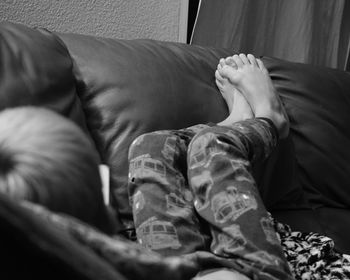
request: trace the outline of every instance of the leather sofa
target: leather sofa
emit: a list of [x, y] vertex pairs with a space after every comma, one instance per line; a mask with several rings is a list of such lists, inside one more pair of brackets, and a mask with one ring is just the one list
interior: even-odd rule
[[[80, 126], [95, 145], [102, 162], [110, 167], [111, 203], [115, 213], [116, 232], [132, 237], [133, 229], [131, 209], [128, 199], [127, 186], [128, 167], [127, 162], [128, 147], [134, 138], [143, 133], [161, 129], [177, 129], [200, 123], [218, 122], [224, 119], [227, 113], [226, 105], [215, 85], [214, 74], [219, 58], [232, 55], [234, 50], [220, 49], [151, 40], [128, 40], [101, 38], [83, 35], [58, 33], [39, 28], [35, 29], [18, 24], [3, 22], [0, 26], [0, 110], [11, 107], [30, 105], [47, 107], [65, 116]], [[280, 221], [288, 223], [295, 230], [320, 232], [335, 239], [336, 248], [342, 252], [350, 253], [350, 144], [350, 74], [339, 70], [289, 62], [269, 57], [263, 57], [275, 86], [284, 103], [291, 122], [290, 136], [280, 143], [268, 160], [259, 166], [254, 167], [255, 176], [262, 196], [269, 211]]]

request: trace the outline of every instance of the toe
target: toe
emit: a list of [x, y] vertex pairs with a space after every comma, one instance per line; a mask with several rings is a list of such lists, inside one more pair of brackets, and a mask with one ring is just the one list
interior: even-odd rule
[[219, 89], [220, 91], [223, 87], [222, 81], [221, 83], [218, 79], [217, 80], [216, 78], [215, 82], [217, 86]]
[[236, 69], [238, 68], [232, 56], [228, 57], [225, 59], [226, 64]]
[[224, 67], [226, 65], [224, 57], [223, 59], [222, 57], [219, 61], [219, 64], [222, 66], [220, 67]]
[[243, 64], [248, 65], [246, 64], [250, 64], [250, 63], [246, 55], [242, 53], [240, 54], [239, 55], [239, 56], [241, 59], [243, 63]]
[[221, 84], [224, 79], [221, 75], [217, 69], [215, 72], [215, 76], [216, 80], [220, 82]]
[[247, 57], [250, 63], [251, 64], [257, 67], [259, 67], [259, 66], [257, 62], [255, 57], [253, 56], [255, 55], [249, 54], [248, 53]]
[[242, 67], [244, 64], [239, 55], [236, 54], [232, 56], [232, 57], [238, 68]]
[[220, 74], [225, 80], [225, 78], [232, 82], [233, 83], [235, 83], [235, 77], [234, 79], [236, 72], [236, 70], [230, 66], [226, 65], [227, 66], [224, 66], [220, 72]]
[[267, 70], [264, 64], [261, 59], [256, 59], [258, 65], [261, 70], [266, 71], [267, 71]]

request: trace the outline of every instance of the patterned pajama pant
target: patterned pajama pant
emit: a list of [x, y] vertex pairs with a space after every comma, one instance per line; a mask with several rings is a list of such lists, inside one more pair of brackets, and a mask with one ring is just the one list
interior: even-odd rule
[[[277, 143], [278, 137], [276, 129], [269, 119], [257, 118], [236, 123], [229, 127], [204, 125], [199, 125], [180, 130], [151, 132], [140, 136], [131, 144], [129, 152], [129, 192], [138, 242], [143, 246], [159, 253], [164, 256], [174, 256], [195, 257], [204, 270], [215, 267], [224, 267], [234, 269], [253, 279], [292, 279], [290, 266], [296, 279], [324, 279], [316, 277], [301, 264], [295, 251], [299, 244], [295, 242], [295, 234], [287, 227], [274, 221], [266, 210], [251, 172], [254, 162], [265, 160]], [[307, 238], [320, 241], [318, 234], [304, 237], [302, 244], [309, 244]], [[306, 252], [316, 250], [311, 246]], [[324, 247], [321, 240], [318, 247]], [[335, 266], [344, 264], [344, 262], [338, 262]], [[317, 275], [323, 276], [323, 271]], [[341, 260], [338, 254], [337, 261]]]
[[291, 279], [288, 265], [278, 238], [273, 226], [273, 222], [262, 201], [255, 182], [251, 174], [251, 166], [256, 161], [264, 160], [270, 153], [277, 141], [277, 135], [274, 126], [267, 119], [254, 119], [236, 123], [230, 127], [200, 125], [177, 131], [158, 131], [140, 136], [132, 143], [129, 153], [129, 191], [132, 202], [137, 238], [139, 243], [166, 256], [182, 255], [200, 251], [210, 251], [220, 265], [233, 268], [252, 278], [261, 277], [268, 279]]

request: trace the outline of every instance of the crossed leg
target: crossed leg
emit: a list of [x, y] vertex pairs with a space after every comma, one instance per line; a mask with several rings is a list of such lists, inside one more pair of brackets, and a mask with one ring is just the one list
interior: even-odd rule
[[[130, 180], [129, 189], [132, 199], [134, 216], [138, 240], [142, 244], [165, 255], [178, 255], [201, 251], [212, 251], [211, 264], [234, 269], [251, 278], [268, 279], [291, 279], [290, 272], [269, 216], [261, 199], [251, 172], [251, 165], [258, 160], [264, 160], [273, 148], [278, 138], [278, 132], [284, 136], [288, 121], [281, 117], [281, 111], [275, 111], [281, 104], [276, 101], [276, 92], [270, 93], [268, 77], [262, 70], [257, 62], [246, 72], [245, 62], [236, 61], [232, 58], [234, 62], [220, 63], [216, 75], [218, 86], [228, 104], [230, 113], [227, 119], [213, 127], [199, 126], [188, 133], [186, 129], [179, 132], [157, 132], [141, 136], [131, 145], [129, 154], [130, 168]], [[266, 109], [260, 108], [257, 88], [269, 99]], [[235, 102], [246, 108], [245, 116], [233, 115]], [[257, 80], [266, 86], [251, 87], [245, 84]], [[211, 240], [209, 241], [206, 229], [199, 220], [203, 218], [210, 230]], [[212, 279], [218, 279], [230, 271], [219, 271]], [[238, 279], [247, 279], [234, 272], [231, 277]], [[257, 77], [252, 79], [244, 78], [248, 74]], [[188, 166], [188, 182], [185, 174]], [[240, 80], [236, 74], [240, 70]], [[251, 119], [254, 115], [261, 118]], [[188, 159], [184, 160], [187, 151]], [[191, 141], [188, 150], [187, 145]], [[197, 255], [199, 262], [201, 257]]]
[[207, 126], [198, 126], [178, 131], [165, 130], [144, 134], [134, 140], [129, 149], [129, 196], [132, 201], [134, 223], [138, 242], [145, 247], [158, 252], [164, 256], [173, 256], [186, 254], [199, 250], [206, 250], [208, 237], [203, 232], [192, 203], [193, 197], [187, 182], [186, 170], [187, 166], [186, 159], [188, 144], [197, 131]]
[[233, 123], [231, 127], [225, 126], [216, 126], [204, 129], [193, 137], [188, 149], [188, 179], [194, 195], [194, 205], [197, 212], [204, 221], [209, 225], [212, 237], [210, 251], [215, 255], [231, 261], [227, 263], [223, 262], [223, 266], [229, 267], [251, 278], [260, 277], [259, 279], [291, 279], [289, 268], [273, 226], [273, 222], [265, 207], [254, 179], [251, 173], [252, 165], [267, 158], [277, 142], [277, 135], [272, 123], [266, 119], [258, 118]]

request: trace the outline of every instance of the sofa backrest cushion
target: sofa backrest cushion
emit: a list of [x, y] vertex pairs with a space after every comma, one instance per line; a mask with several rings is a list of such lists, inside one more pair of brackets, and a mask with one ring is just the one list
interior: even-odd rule
[[[75, 78], [72, 71], [73, 67], [72, 60], [64, 44], [53, 34], [44, 30], [35, 30], [19, 24], [0, 23], [0, 110], [7, 108], [26, 106], [44, 107], [57, 112], [75, 122], [85, 133], [90, 142], [94, 143], [89, 135], [81, 103], [76, 93]], [[77, 185], [66, 185], [65, 187], [50, 185], [53, 181], [51, 177], [57, 177], [57, 173], [63, 176], [68, 175], [57, 170], [56, 176], [46, 174], [48, 179], [37, 180], [40, 184], [27, 184], [28, 190], [25, 190], [30, 199], [45, 205], [52, 210], [73, 214], [88, 222], [94, 222], [97, 227], [104, 219], [105, 223], [99, 227], [105, 229], [107, 219], [101, 196], [98, 189], [99, 186], [97, 167], [94, 174], [86, 174], [87, 181], [95, 182], [94, 187], [85, 185], [85, 189]], [[26, 149], [22, 150], [19, 146], [19, 151], [13, 151], [9, 154], [14, 156], [18, 152], [22, 155], [36, 152]], [[44, 135], [35, 135], [42, 139], [60, 137], [49, 131], [50, 137]], [[15, 145], [8, 147], [5, 140], [2, 147], [2, 152], [10, 148], [16, 149]], [[95, 160], [92, 153], [98, 154], [93, 146], [91, 146], [92, 152], [90, 156]], [[23, 139], [13, 138], [24, 143], [27, 139], [22, 135]], [[21, 193], [20, 189], [17, 194], [15, 190], [12, 195], [18, 197]], [[86, 210], [86, 203], [90, 203], [91, 211]], [[28, 173], [28, 169], [26, 172], [14, 171], [13, 174]], [[50, 167], [40, 169], [40, 166], [36, 166], [41, 170], [48, 171]], [[54, 123], [62, 119], [58, 118], [50, 121]], [[70, 179], [62, 178], [62, 182]], [[32, 121], [29, 127], [34, 125]], [[26, 143], [23, 147], [29, 147]], [[43, 154], [45, 154], [45, 148], [43, 148]], [[46, 154], [50, 154], [47, 148]], [[61, 127], [58, 123], [56, 128]], [[91, 160], [91, 164], [96, 162]], [[39, 171], [35, 175], [39, 176]]]
[[127, 189], [127, 178], [128, 172], [127, 157], [129, 145], [139, 135], [153, 130], [182, 128], [198, 123], [222, 120], [227, 112], [226, 105], [215, 87], [213, 72], [213, 67], [220, 57], [225, 55], [226, 51], [211, 51], [199, 47], [195, 48], [180, 44], [146, 40], [136, 40], [132, 41], [105, 39], [73, 34], [58, 34], [67, 46], [71, 55], [75, 62], [75, 73], [77, 77], [78, 92], [86, 113], [86, 120], [102, 156], [102, 161], [111, 167], [112, 203], [117, 207], [123, 223], [128, 227], [131, 220], [131, 209], [129, 205]]
[[0, 110], [5, 108], [30, 105], [47, 107], [71, 119], [87, 132], [87, 129], [80, 101], [76, 94], [75, 81], [72, 71], [72, 61], [66, 48], [53, 34], [43, 29], [37, 30], [18, 24], [2, 22], [0, 26]]
[[[78, 92], [82, 101], [88, 125], [98, 146], [104, 162], [111, 167], [111, 180], [113, 200], [126, 227], [132, 227], [131, 209], [128, 203], [127, 184], [127, 158], [128, 148], [132, 140], [142, 133], [162, 129], [176, 129], [199, 123], [216, 122], [224, 119], [227, 113], [226, 106], [216, 87], [213, 74], [219, 59], [232, 54], [231, 50], [205, 48], [174, 43], [148, 40], [124, 40], [100, 38], [73, 34], [57, 34], [66, 45], [75, 63], [75, 72], [78, 82]], [[350, 120], [349, 105], [350, 81], [349, 74], [339, 71], [283, 61], [272, 58], [263, 58], [291, 119], [291, 136], [281, 143], [269, 160], [256, 168], [256, 175], [262, 195], [269, 210], [312, 208], [321, 206], [346, 207], [350, 206], [350, 195], [347, 191], [347, 174], [350, 174], [350, 149], [344, 148], [350, 145], [350, 129], [346, 128]]]
[[284, 101], [291, 123], [291, 136], [295, 151], [295, 161], [297, 168], [297, 177], [309, 206], [313, 208], [323, 207], [350, 208], [350, 148], [350, 72], [298, 63], [293, 63], [266, 57], [264, 60], [276, 88]]

